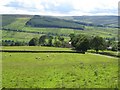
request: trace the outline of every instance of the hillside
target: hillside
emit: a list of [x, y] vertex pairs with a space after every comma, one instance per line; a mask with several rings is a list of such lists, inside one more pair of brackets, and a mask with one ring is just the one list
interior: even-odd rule
[[2, 17], [2, 26], [6, 26], [17, 20], [19, 18], [29, 18], [33, 16], [29, 15], [15, 15], [3, 14]]
[[118, 16], [65, 16], [63, 17], [57, 17], [55, 18], [59, 18], [67, 20], [71, 20], [81, 23], [88, 24], [92, 26], [92, 25], [96, 26], [100, 26], [111, 27], [118, 27]]
[[26, 23], [32, 16], [28, 15], [2, 15], [2, 24], [3, 28], [12, 29], [18, 29], [16, 30], [20, 29], [23, 29], [24, 28]]
[[[106, 26], [105, 27], [98, 25], [90, 24], [92, 23], [89, 23], [94, 21], [95, 24], [95, 20], [96, 18], [97, 23], [101, 24], [103, 20], [104, 23], [109, 23], [105, 25], [115, 22], [116, 18], [116, 17], [111, 18], [111, 16], [106, 16], [106, 20], [104, 16], [102, 16], [100, 17], [104, 19], [101, 19], [99, 20], [97, 16], [86, 16], [87, 19], [80, 19], [84, 17], [83, 16], [63, 17], [44, 16], [40, 16], [36, 15], [35, 16], [29, 15], [2, 15], [2, 31], [0, 30], [3, 34], [2, 36], [3, 40], [11, 40], [24, 41], [28, 41], [32, 38], [34, 37], [38, 37], [44, 34], [47, 34], [55, 36], [57, 35], [64, 36], [68, 41], [69, 39], [69, 34], [73, 33], [78, 34], [83, 33], [81, 34], [92, 35], [98, 35], [107, 38], [116, 38], [118, 33], [118, 29], [113, 27], [109, 27], [109, 28]], [[88, 18], [91, 18], [91, 20], [89, 19], [88, 21]], [[100, 21], [101, 20], [101, 23]], [[115, 26], [115, 23], [114, 24]]]
[[[33, 15], [35, 16], [29, 15], [2, 15], [2, 25], [5, 26], [6, 26], [12, 23], [12, 22], [17, 23], [14, 21], [18, 21], [19, 23], [22, 23], [27, 26], [42, 28], [47, 28], [45, 27], [52, 28], [68, 28], [73, 29], [84, 30], [84, 26], [90, 26], [105, 27], [117, 28], [118, 26], [118, 17], [116, 16], [47, 16]], [[17, 20], [21, 19], [22, 17], [22, 20], [20, 21]], [[16, 27], [18, 26], [13, 26]]]
[[55, 28], [68, 28], [73, 29], [84, 30], [84, 26], [73, 21], [68, 20], [60, 19], [54, 17], [46, 16], [40, 16], [36, 15], [30, 19], [26, 24], [27, 26], [36, 27], [40, 27], [44, 28], [42, 27]]

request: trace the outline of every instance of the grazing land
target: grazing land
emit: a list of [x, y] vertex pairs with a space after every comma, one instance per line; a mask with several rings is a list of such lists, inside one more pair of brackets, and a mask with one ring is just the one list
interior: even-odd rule
[[25, 51], [23, 50], [28, 50], [41, 51], [73, 51], [69, 48], [61, 48], [51, 47], [37, 46], [12, 46], [14, 47], [8, 46], [6, 46], [1, 49], [3, 50], [18, 50], [19, 51], [20, 50]]
[[[38, 37], [44, 34], [48, 34], [56, 36], [56, 35], [60, 35], [64, 36], [65, 39], [66, 37], [68, 42], [69, 40], [69, 34], [73, 33], [78, 34], [85, 34], [89, 36], [92, 35], [97, 35], [106, 38], [116, 38], [116, 37], [118, 33], [118, 29], [116, 28], [118, 24], [117, 23], [117, 17], [115, 16], [94, 16], [88, 17], [90, 16], [82, 17], [83, 16], [79, 17], [58, 17], [44, 16], [40, 16], [34, 15], [36, 16], [28, 15], [2, 15], [2, 21], [3, 27], [2, 25], [2, 30], [0, 30], [3, 34], [2, 38], [4, 39], [2, 40], [7, 40], [22, 41], [26, 41], [28, 42], [31, 38], [36, 37]], [[83, 30], [82, 30], [78, 28], [83, 28]], [[97, 25], [95, 24], [96, 22], [97, 20]], [[74, 29], [75, 28], [77, 29]]]
[[[24, 88], [22, 87], [27, 88], [117, 88], [118, 80], [118, 60], [117, 58], [113, 58], [102, 56], [86, 53], [87, 54], [73, 53], [11, 53], [4, 52], [2, 53], [3, 59], [3, 63], [2, 61], [3, 66], [3, 70], [2, 74], [3, 74], [2, 80], [3, 84], [2, 82], [3, 87], [8, 88]], [[32, 49], [37, 50], [57, 50], [59, 51], [64, 49], [63, 48], [39, 47], [5, 47], [2, 49], [9, 50], [25, 50], [23, 49], [30, 50]], [[67, 48], [63, 50], [65, 50], [69, 50]]]

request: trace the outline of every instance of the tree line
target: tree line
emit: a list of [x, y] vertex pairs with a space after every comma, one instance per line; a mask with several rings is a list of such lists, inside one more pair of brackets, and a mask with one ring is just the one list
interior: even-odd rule
[[109, 49], [113, 51], [115, 51], [120, 50], [120, 41], [118, 42], [113, 39], [108, 39], [97, 36], [89, 36], [82, 34], [71, 34], [69, 35], [70, 39], [69, 41], [65, 41], [65, 38], [64, 37], [59, 35], [55, 36], [54, 36], [47, 34], [48, 35], [43, 35], [38, 38], [33, 38], [28, 42], [21, 41], [7, 40], [2, 40], [2, 45], [5, 46], [43, 46], [58, 47], [64, 47], [71, 48], [79, 52], [83, 52], [84, 54], [87, 50], [91, 50], [91, 49], [96, 51], [97, 53], [100, 50], [104, 50]]
[[8, 40], [2, 40], [2, 45], [0, 41], [0, 45], [5, 46], [27, 46], [28, 44], [28, 43], [24, 41], [20, 41]]
[[37, 38], [32, 38], [29, 42], [29, 46], [40, 46], [38, 45], [43, 46], [48, 46], [61, 47], [70, 47], [69, 43], [65, 41], [64, 37], [62, 36], [58, 36], [60, 35], [56, 36], [46, 35], [42, 35], [41, 37]]
[[72, 45], [76, 51], [79, 51], [84, 53], [88, 50], [92, 50], [91, 49], [96, 51], [97, 54], [99, 50], [103, 50], [101, 51], [109, 49], [110, 50], [115, 51], [120, 50], [120, 46], [119, 48], [120, 44], [120, 42], [118, 42], [114, 40], [110, 39], [106, 39], [102, 37], [98, 36], [88, 36], [81, 34], [77, 35], [73, 34], [70, 34], [70, 36], [71, 40], [70, 40]]
[[39, 46], [39, 45], [43, 46], [47, 46], [62, 47], [68, 47], [72, 48], [77, 51], [85, 53], [86, 51], [91, 49], [96, 51], [96, 54], [99, 50], [103, 50], [101, 51], [108, 49], [113, 50], [111, 51], [115, 51], [120, 50], [120, 48], [117, 46], [120, 46], [120, 42], [117, 42], [111, 39], [107, 39], [97, 36], [88, 36], [83, 34], [79, 34], [75, 35], [76, 34], [70, 34], [69, 37], [70, 37], [70, 41], [68, 42], [67, 43], [64, 39], [64, 37], [60, 36], [55, 36], [55, 37], [47, 35], [44, 35], [39, 38], [32, 38], [29, 42], [29, 46]]

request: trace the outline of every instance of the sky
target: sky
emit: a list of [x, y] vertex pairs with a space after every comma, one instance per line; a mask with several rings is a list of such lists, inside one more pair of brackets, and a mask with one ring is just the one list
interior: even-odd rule
[[120, 0], [0, 0], [0, 14], [22, 14], [39, 15], [43, 15], [60, 16], [75, 16], [92, 15], [118, 15], [118, 3]]

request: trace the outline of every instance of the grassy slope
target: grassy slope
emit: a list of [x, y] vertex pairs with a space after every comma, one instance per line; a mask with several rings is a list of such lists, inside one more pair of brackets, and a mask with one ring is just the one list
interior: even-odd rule
[[[20, 41], [24, 41], [29, 42], [33, 37], [37, 37], [38, 39], [41, 35], [45, 35], [43, 34], [38, 34], [30, 33], [20, 32], [8, 31], [4, 31], [0, 30], [1, 33], [2, 31], [2, 39], [5, 40], [9, 40]], [[68, 37], [64, 37], [65, 39], [65, 41], [69, 41], [70, 38]]]
[[25, 27], [24, 30], [28, 31], [28, 30], [32, 31], [36, 31], [48, 33], [50, 32], [51, 33], [66, 34], [68, 35], [72, 33], [78, 34], [79, 32], [79, 34], [82, 33], [89, 35], [98, 35], [104, 37], [116, 37], [116, 36], [118, 33], [118, 29], [112, 28], [105, 28], [91, 27], [86, 26], [85, 29], [86, 30], [80, 30], [66, 29], [51, 28], [39, 28]]
[[104, 37], [111, 37], [109, 38], [113, 37], [117, 37], [118, 31], [118, 29], [112, 28], [107, 28], [93, 27], [86, 27], [86, 29], [85, 33], [89, 35], [96, 35]]
[[75, 22], [71, 20], [69, 21], [70, 20], [59, 19], [54, 17], [48, 16], [40, 16], [36, 15], [32, 17], [26, 24], [27, 26], [36, 27], [40, 27], [38, 28], [42, 27], [46, 28], [46, 27], [50, 28], [48, 27], [52, 27], [55, 28], [53, 27], [62, 28], [73, 28], [80, 29], [78, 30], [84, 29], [83, 25], [76, 23]]
[[[94, 27], [86, 27], [86, 30], [82, 31], [75, 30], [71, 29], [58, 29], [44, 28], [38, 28], [24, 27], [23, 31], [24, 30], [27, 31], [42, 32], [47, 34], [47, 33], [62, 34], [68, 35], [72, 33], [76, 33], [76, 34], [80, 33], [79, 34], [81, 33], [89, 35], [98, 35], [104, 37], [108, 37], [113, 38], [111, 37], [116, 37], [117, 35], [118, 30], [117, 29], [107, 28], [106, 29]], [[3, 35], [2, 34], [3, 39], [5, 39], [10, 40], [8, 39], [23, 41], [28, 41], [33, 37], [38, 37], [42, 35], [43, 34], [36, 34], [30, 33], [20, 32], [6, 31], [2, 31]], [[68, 40], [70, 38], [66, 37], [64, 37]]]
[[[25, 24], [32, 16], [30, 17], [31, 16], [22, 17], [18, 16], [20, 17], [16, 17], [16, 19], [14, 20], [9, 24], [3, 27], [5, 28], [16, 29], [27, 31], [42, 32], [46, 34], [49, 33], [59, 34], [63, 34], [68, 35], [72, 33], [77, 33], [75, 34], [81, 33], [89, 35], [98, 35], [104, 37], [108, 37], [113, 38], [111, 37], [116, 37], [118, 32], [118, 29], [112, 28], [106, 28], [90, 27], [86, 26], [85, 29], [86, 30], [78, 30], [68, 29], [48, 28], [38, 28], [30, 27], [26, 27]], [[5, 40], [10, 40], [8, 39], [13, 40], [24, 41], [28, 41], [32, 38], [34, 37], [38, 37], [42, 35], [41, 34], [37, 34], [22, 32], [5, 31], [2, 31], [3, 32], [3, 36], [2, 34], [4, 40], [7, 39]], [[66, 40], [70, 40], [68, 39], [70, 38], [66, 37], [65, 36]], [[0, 31], [1, 33], [1, 30]]]
[[[100, 56], [95, 57], [97, 56], [90, 54], [85, 54], [59, 53], [3, 53], [3, 71], [2, 76], [3, 74], [2, 80], [3, 82], [2, 83], [3, 87], [9, 88], [11, 87], [18, 88], [22, 87], [31, 88], [31, 87], [36, 88], [63, 88], [61, 87], [73, 88], [113, 88], [117, 87], [118, 73], [117, 59], [116, 58], [112, 58]], [[46, 56], [49, 55], [48, 57]]]
[[[31, 40], [29, 39], [32, 39], [34, 37], [38, 37], [38, 38], [43, 34], [36, 34], [30, 33], [20, 32], [6, 31], [2, 31], [2, 36], [3, 40], [9, 40], [22, 41], [26, 41], [27, 42]], [[0, 31], [1, 31], [1, 30], [0, 29]]]
[[60, 28], [62, 29], [58, 28], [37, 28], [29, 27], [25, 27], [24, 30], [27, 31], [32, 31], [36, 32], [47, 33], [45, 34], [51, 33], [60, 35], [61, 34], [68, 35], [75, 32], [74, 31], [73, 29], [66, 29]]
[[8, 25], [14, 22], [18, 19], [21, 18], [27, 19], [32, 17], [32, 15], [20, 15], [12, 14], [14, 15], [4, 14], [6, 15], [2, 15], [2, 25], [3, 27]]
[[16, 17], [9, 15], [2, 15], [2, 26], [4, 26], [8, 25], [16, 20]]
[[22, 30], [24, 28], [25, 24], [30, 18], [30, 17], [26, 18], [18, 18], [13, 22], [6, 26], [3, 27], [6, 28], [19, 30]]
[[[97, 25], [101, 25], [110, 26], [114, 26], [112, 27], [116, 26], [117, 28], [118, 24], [118, 16], [70, 16], [68, 17], [57, 17], [55, 18], [60, 18], [70, 20], [74, 20], [80, 22], [91, 23]], [[96, 23], [96, 21], [97, 21], [97, 22]]]

